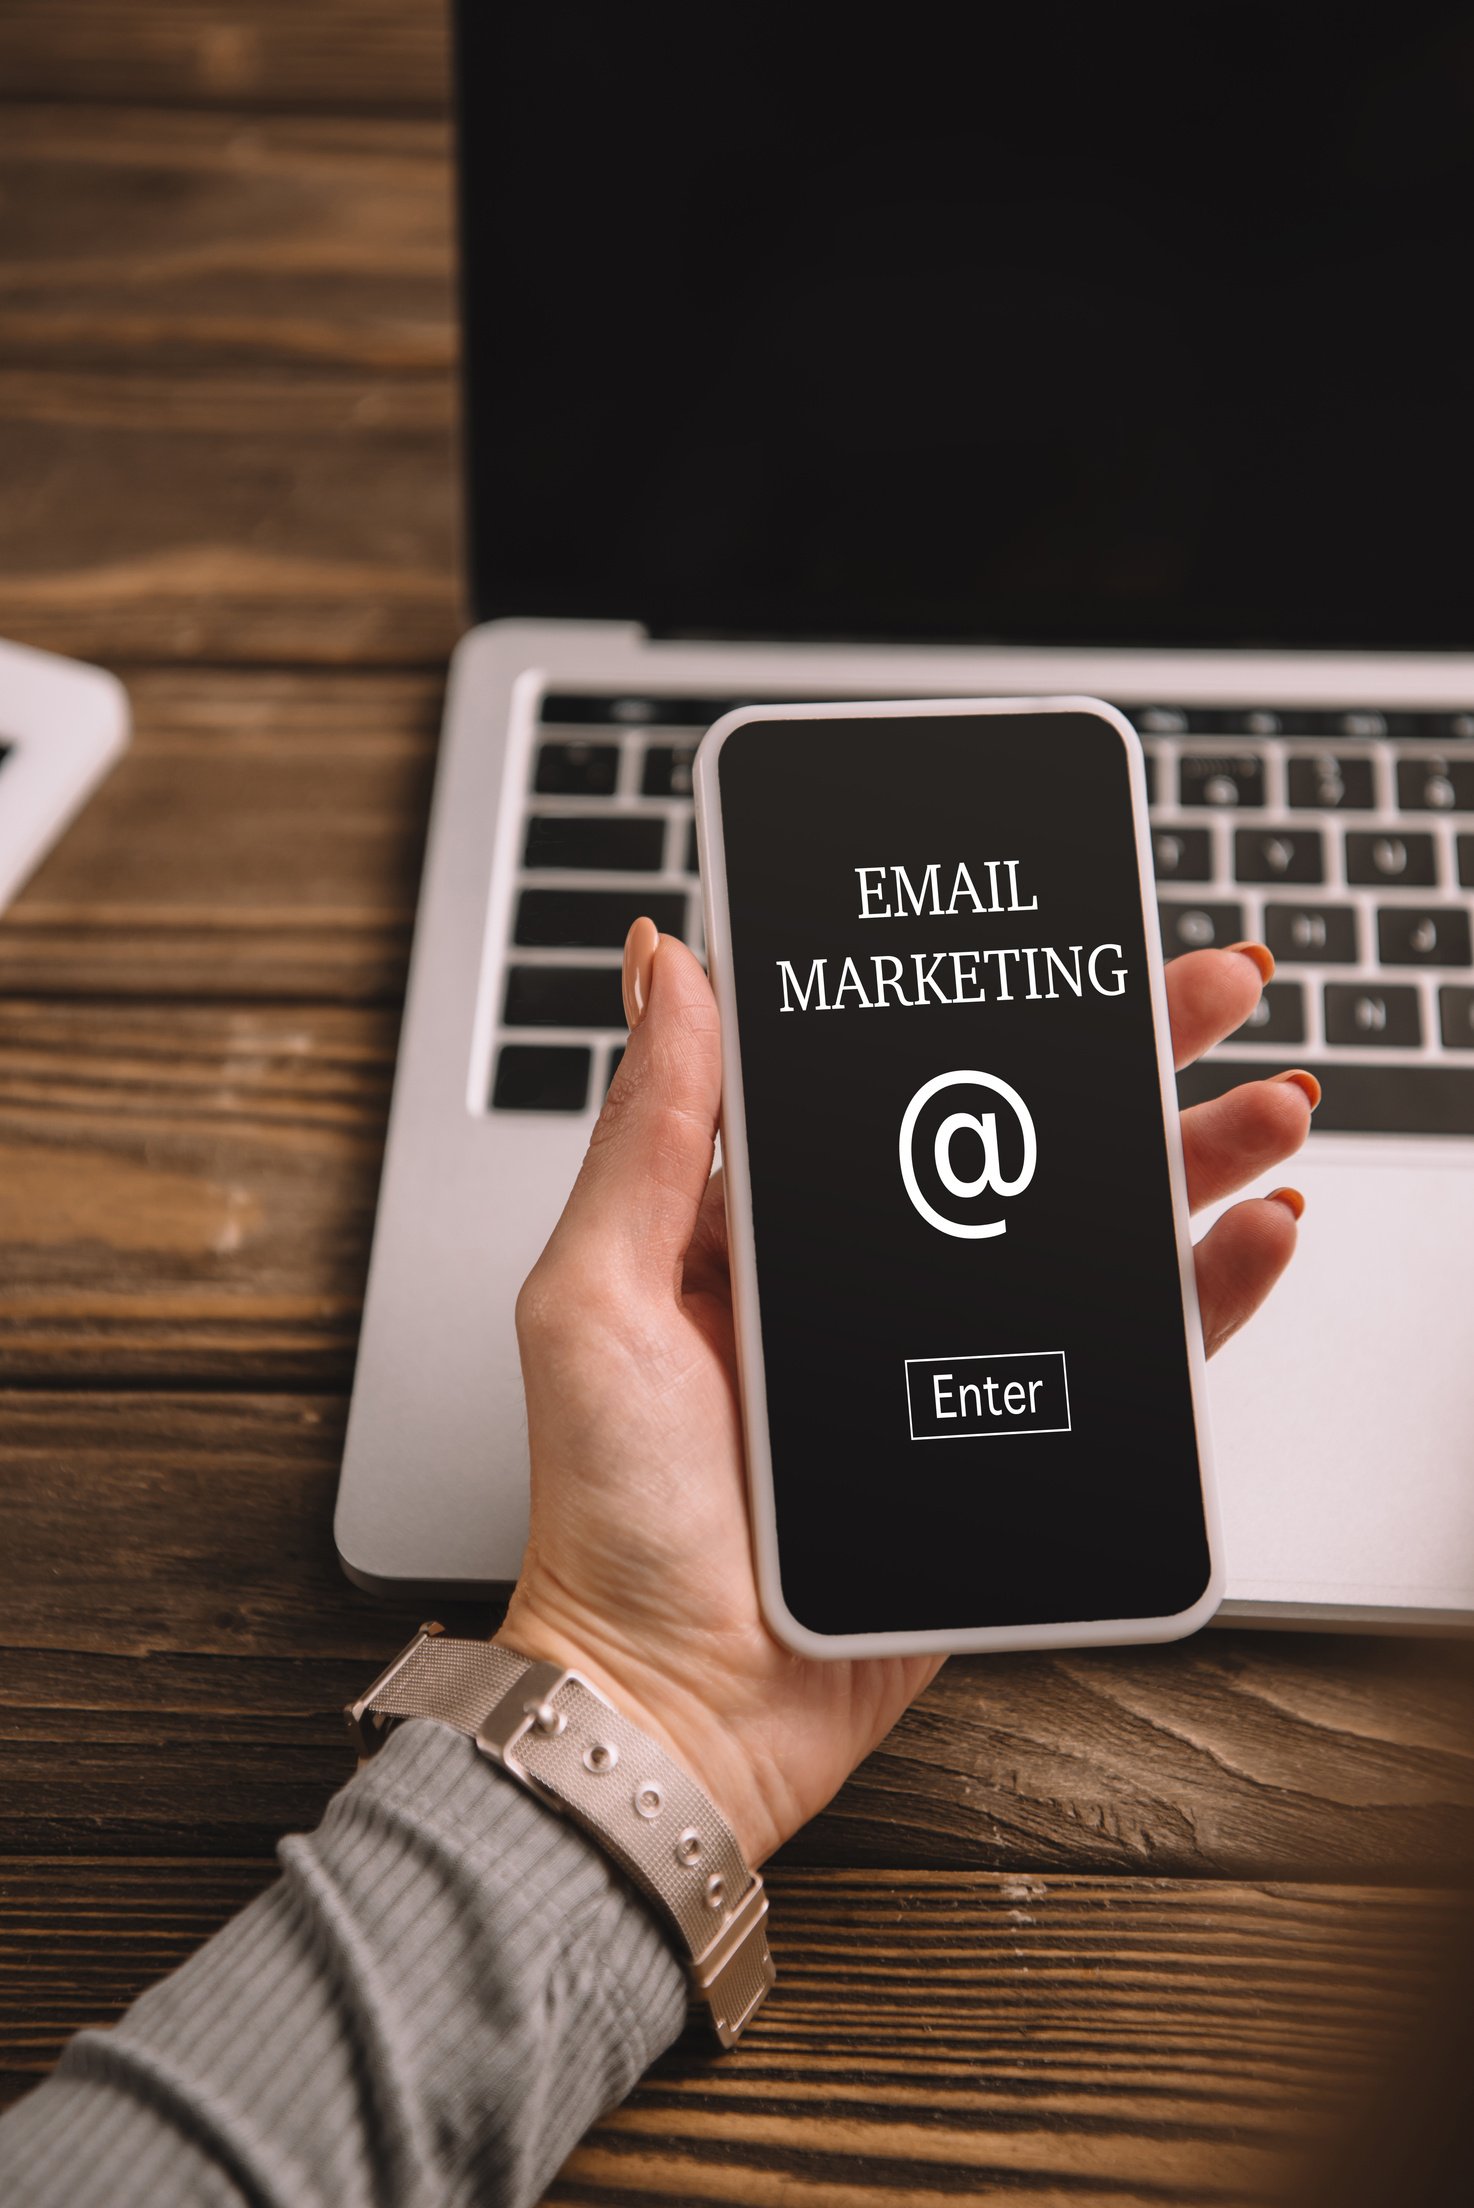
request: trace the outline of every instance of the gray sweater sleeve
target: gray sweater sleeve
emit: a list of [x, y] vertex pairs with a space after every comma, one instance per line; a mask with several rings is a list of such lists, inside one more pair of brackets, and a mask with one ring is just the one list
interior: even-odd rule
[[533, 2203], [595, 2116], [620, 2099], [684, 2023], [685, 1973], [653, 1916], [586, 1839], [520, 1790], [458, 1734], [429, 1723], [406, 1723], [334, 1800], [316, 1833], [280, 1844], [281, 1878], [173, 1975], [143, 1995], [114, 2029], [79, 2033], [53, 2075], [0, 2122], [0, 2200], [32, 2208], [168, 2208], [179, 2202], [234, 2208], [452, 2208]]

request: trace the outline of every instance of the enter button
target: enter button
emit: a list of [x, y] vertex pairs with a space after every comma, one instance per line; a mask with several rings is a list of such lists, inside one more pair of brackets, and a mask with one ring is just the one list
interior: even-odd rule
[[943, 1358], [914, 1358], [905, 1361], [911, 1439], [924, 1440], [1070, 1431], [1071, 1425], [1065, 1355], [1062, 1351]]

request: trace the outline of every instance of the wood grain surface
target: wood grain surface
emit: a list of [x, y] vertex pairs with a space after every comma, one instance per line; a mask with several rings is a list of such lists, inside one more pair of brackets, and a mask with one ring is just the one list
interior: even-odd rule
[[774, 1933], [789, 1970], [743, 2066], [715, 2064], [701, 2048], [665, 2063], [569, 2160], [548, 2204], [663, 2201], [904, 2208], [928, 2199], [1255, 2203], [1280, 2196], [1305, 2148], [1343, 2116], [1392, 2026], [1411, 2015], [1437, 1946], [1462, 1919], [1447, 1901], [1368, 1892], [966, 1877], [831, 1875], [777, 1880]]
[[6, 109], [0, 147], [0, 457], [0, 634], [115, 663], [157, 659], [357, 664], [443, 662], [460, 624], [453, 444], [456, 419], [448, 138], [444, 125], [397, 118], [222, 116], [106, 107]]
[[[331, 1513], [345, 1409], [341, 1399], [277, 1395], [171, 1397], [151, 1391], [126, 1396], [13, 1393], [0, 1401], [0, 1550], [9, 1560], [0, 1714], [6, 1785], [0, 1808], [0, 1847], [84, 1845], [121, 1852], [264, 1849], [284, 1827], [312, 1820], [349, 1768], [340, 1708], [426, 1612], [423, 1600], [374, 1598], [349, 1585], [332, 1558]], [[791, 1845], [794, 1858], [835, 1863], [1439, 1881], [1467, 1878], [1474, 1856], [1474, 1654], [1427, 1641], [1218, 1632], [1181, 1647], [956, 1659], [829, 1809]], [[490, 1630], [494, 1607], [432, 1605], [461, 1631]]]
[[343, 376], [305, 380], [278, 373], [201, 380], [181, 377], [167, 363], [121, 380], [98, 370], [0, 369], [0, 609], [0, 635], [119, 666], [150, 659], [405, 665], [444, 662], [459, 628], [450, 470], [453, 412], [450, 379], [394, 383]]
[[0, 8], [0, 95], [12, 100], [64, 98], [74, 102], [143, 100], [209, 107], [216, 104], [439, 112], [448, 104], [448, 0], [30, 0], [7, 0]]
[[575, 2153], [547, 2197], [550, 2204], [725, 2203], [812, 2208], [909, 2208], [942, 2198], [1008, 2203], [1257, 2204], [1285, 2197], [1323, 2129], [1336, 2130], [1426, 1985], [1437, 1949], [1464, 1920], [1450, 1903], [1324, 1887], [1310, 1890], [913, 1874], [902, 1880], [851, 1872], [776, 1880], [774, 1935], [789, 1967], [741, 2065], [714, 2063], [700, 2046], [667, 2060]]
[[[276, 365], [392, 381], [410, 374], [443, 374], [456, 359], [447, 124], [398, 118], [296, 117], [37, 105], [9, 109], [0, 138], [0, 184], [8, 217], [0, 233], [0, 354], [7, 362], [152, 374], [164, 361], [179, 377]], [[96, 209], [106, 195], [108, 230], [99, 237]]]
[[[442, 687], [441, 674], [165, 669], [128, 671], [135, 734], [127, 754], [0, 924], [0, 996], [201, 1000], [399, 1004], [409, 948]], [[25, 1036], [27, 1015], [0, 1007], [0, 1055]]]
[[8, 1003], [0, 1006], [0, 1239], [7, 1253], [0, 1288], [0, 1371], [9, 1379], [244, 1379], [256, 1387], [294, 1379], [344, 1385], [352, 1364], [397, 1031], [393, 1014], [319, 1006], [278, 1009]]
[[[360, 1593], [336, 1569], [330, 1528], [447, 655], [460, 623], [456, 357], [444, 8], [437, 0], [52, 0], [0, 11], [0, 633], [109, 662], [128, 679], [137, 725], [132, 750], [0, 926], [0, 2061], [11, 2090], [39, 2072], [77, 2022], [105, 2020], [261, 1885], [278, 1832], [311, 1821], [349, 1766], [337, 1708], [427, 1608]], [[1413, 1999], [1406, 1957], [1449, 1921], [1438, 1886], [1469, 1883], [1474, 1834], [1474, 1653], [1445, 1643], [1215, 1632], [1181, 1647], [956, 1662], [774, 1870], [782, 1994], [735, 2061], [682, 2048], [577, 2153], [549, 2197], [560, 2202], [887, 2204], [949, 2199], [1182, 2203], [1270, 2199], [1293, 2141], [1372, 2060], [1369, 2018]], [[454, 1629], [483, 1629], [493, 1609], [437, 1606]]]
[[[950, 2198], [1151, 2203], [1261, 2203], [1280, 2194], [1300, 2158], [1366, 2086], [1387, 2041], [1405, 2030], [1439, 1951], [1465, 1920], [1451, 1899], [1346, 1887], [915, 1872], [820, 1871], [787, 1866], [771, 1878], [780, 1986], [735, 2059], [717, 2060], [693, 2032], [577, 2150], [549, 2195], [550, 2202], [806, 2204], [843, 2208]], [[109, 2022], [140, 1989], [180, 1961], [273, 1875], [267, 1859], [120, 1861], [79, 1856], [0, 1866], [0, 2097], [23, 2090], [76, 2027]]]

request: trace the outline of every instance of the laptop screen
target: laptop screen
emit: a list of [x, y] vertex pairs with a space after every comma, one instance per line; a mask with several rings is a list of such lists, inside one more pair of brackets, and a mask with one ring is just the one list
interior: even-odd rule
[[[1464, 322], [1474, 221], [1474, 22], [1466, 14], [1213, 6], [1157, 17], [1155, 41], [1126, 32], [1116, 10], [1032, 13], [990, 10], [621, 9], [543, 0], [533, 9], [462, 0], [460, 56], [474, 600], [477, 615], [630, 618], [671, 634], [1101, 643], [1461, 647], [1474, 643], [1474, 378]], [[968, 19], [989, 35], [964, 51], [954, 37]]]

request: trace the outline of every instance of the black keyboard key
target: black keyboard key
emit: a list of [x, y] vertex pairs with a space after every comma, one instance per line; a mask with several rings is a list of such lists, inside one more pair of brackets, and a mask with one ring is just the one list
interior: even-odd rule
[[662, 933], [685, 935], [688, 901], [683, 891], [524, 889], [519, 901], [514, 941], [519, 945], [533, 947], [621, 948], [630, 925], [643, 911]]
[[1468, 912], [1460, 907], [1424, 907], [1402, 906], [1380, 908], [1377, 917], [1378, 947], [1381, 963], [1392, 966], [1461, 967], [1471, 965], [1471, 932]]
[[1416, 1048], [1422, 1039], [1418, 992], [1411, 986], [1373, 983], [1328, 983], [1325, 989], [1325, 1030], [1327, 1042], [1335, 1045]]
[[1160, 803], [1162, 787], [1160, 754], [1155, 746], [1146, 743], [1143, 747], [1144, 757], [1144, 775], [1149, 805], [1154, 807]]
[[1411, 711], [1354, 707], [1332, 710], [1294, 710], [1284, 715], [1288, 732], [1321, 734], [1333, 739], [1368, 741], [1421, 739], [1426, 742], [1431, 740], [1437, 727], [1434, 717]]
[[1183, 807], [1260, 808], [1265, 803], [1263, 761], [1253, 754], [1186, 754], [1179, 759], [1179, 797]]
[[498, 1055], [492, 1098], [493, 1109], [582, 1112], [587, 1102], [592, 1053], [585, 1047], [539, 1044], [504, 1044]]
[[1162, 828], [1153, 831], [1152, 840], [1156, 878], [1160, 882], [1194, 882], [1211, 880], [1213, 871], [1209, 830], [1205, 828]]
[[1159, 913], [1165, 955], [1169, 958], [1184, 952], [1210, 947], [1221, 947], [1243, 939], [1244, 923], [1242, 906], [1224, 903], [1179, 904], [1161, 903]]
[[1434, 840], [1429, 834], [1412, 832], [1351, 831], [1346, 834], [1346, 866], [1348, 883], [1359, 885], [1433, 886], [1437, 880]]
[[1474, 835], [1461, 834], [1456, 839], [1458, 877], [1461, 886], [1474, 888]]
[[1432, 716], [1357, 707], [1341, 709], [1290, 707], [1276, 711], [1281, 732], [1287, 736], [1323, 738], [1333, 743], [1346, 740], [1367, 741], [1421, 737], [1424, 742], [1434, 740], [1435, 725]]
[[537, 815], [529, 820], [524, 862], [528, 868], [660, 872], [663, 862], [666, 823], [663, 818], [632, 815], [548, 815]]
[[1382, 714], [1386, 736], [1397, 742], [1415, 741], [1424, 744], [1437, 743], [1445, 733], [1456, 734], [1458, 731], [1448, 729], [1449, 716], [1437, 713], [1418, 710], [1401, 710]]
[[1412, 756], [1399, 759], [1397, 767], [1397, 794], [1399, 807], [1404, 810], [1474, 811], [1474, 758], [1453, 759], [1427, 756]]
[[539, 793], [587, 796], [608, 795], [616, 788], [619, 753], [616, 745], [581, 742], [542, 744], [537, 756], [534, 786]]
[[1278, 830], [1237, 829], [1234, 838], [1234, 871], [1236, 880], [1250, 884], [1273, 883], [1318, 884], [1324, 880], [1324, 846], [1318, 829]]
[[1193, 732], [1262, 738], [1277, 736], [1285, 731], [1285, 715], [1278, 710], [1244, 705], [1236, 705], [1211, 709], [1194, 709], [1192, 716]]
[[1279, 963], [1354, 964], [1358, 959], [1356, 908], [1317, 904], [1266, 904], [1264, 915], [1264, 940]]
[[[1474, 1064], [1316, 1063], [1310, 1060], [1305, 1066], [1320, 1082], [1323, 1097], [1313, 1120], [1317, 1133], [1387, 1133], [1474, 1136]], [[1261, 1068], [1216, 1051], [1178, 1075], [1179, 1098], [1184, 1105], [1200, 1102], [1261, 1073]]]
[[503, 1017], [506, 1027], [552, 1026], [621, 1029], [625, 1026], [620, 969], [614, 966], [592, 967], [514, 965], [509, 971]]
[[649, 746], [646, 752], [641, 786], [643, 794], [649, 797], [690, 797], [692, 792], [692, 767], [696, 745]]
[[1345, 756], [1329, 753], [1294, 755], [1287, 762], [1289, 805], [1298, 809], [1343, 810], [1370, 810], [1375, 802], [1373, 761], [1366, 756]]
[[1273, 981], [1265, 986], [1255, 1009], [1236, 1033], [1241, 1041], [1290, 1045], [1303, 1043], [1306, 1033], [1304, 991], [1301, 983]]
[[1439, 1004], [1441, 1039], [1446, 1048], [1474, 1051], [1474, 988], [1463, 985], [1445, 985], [1439, 989]]
[[[1397, 731], [1401, 717], [1378, 710], [1352, 707], [1332, 717], [1331, 724], [1337, 733], [1348, 737], [1372, 740], [1385, 739]], [[1411, 733], [1404, 726], [1401, 733]]]
[[1277, 723], [1277, 733], [1288, 736], [1317, 736], [1338, 734], [1337, 717], [1320, 710], [1300, 707], [1272, 709], [1268, 717]]
[[611, 1086], [625, 1052], [625, 1046], [621, 1044], [613, 1049], [610, 1054], [605, 1085], [605, 1095]]
[[734, 698], [660, 697], [571, 693], [548, 693], [539, 704], [539, 720], [545, 724], [602, 725], [691, 728], [703, 730], [739, 703], [761, 701]]
[[688, 824], [686, 847], [685, 870], [694, 876], [699, 873], [698, 839], [694, 817]]

